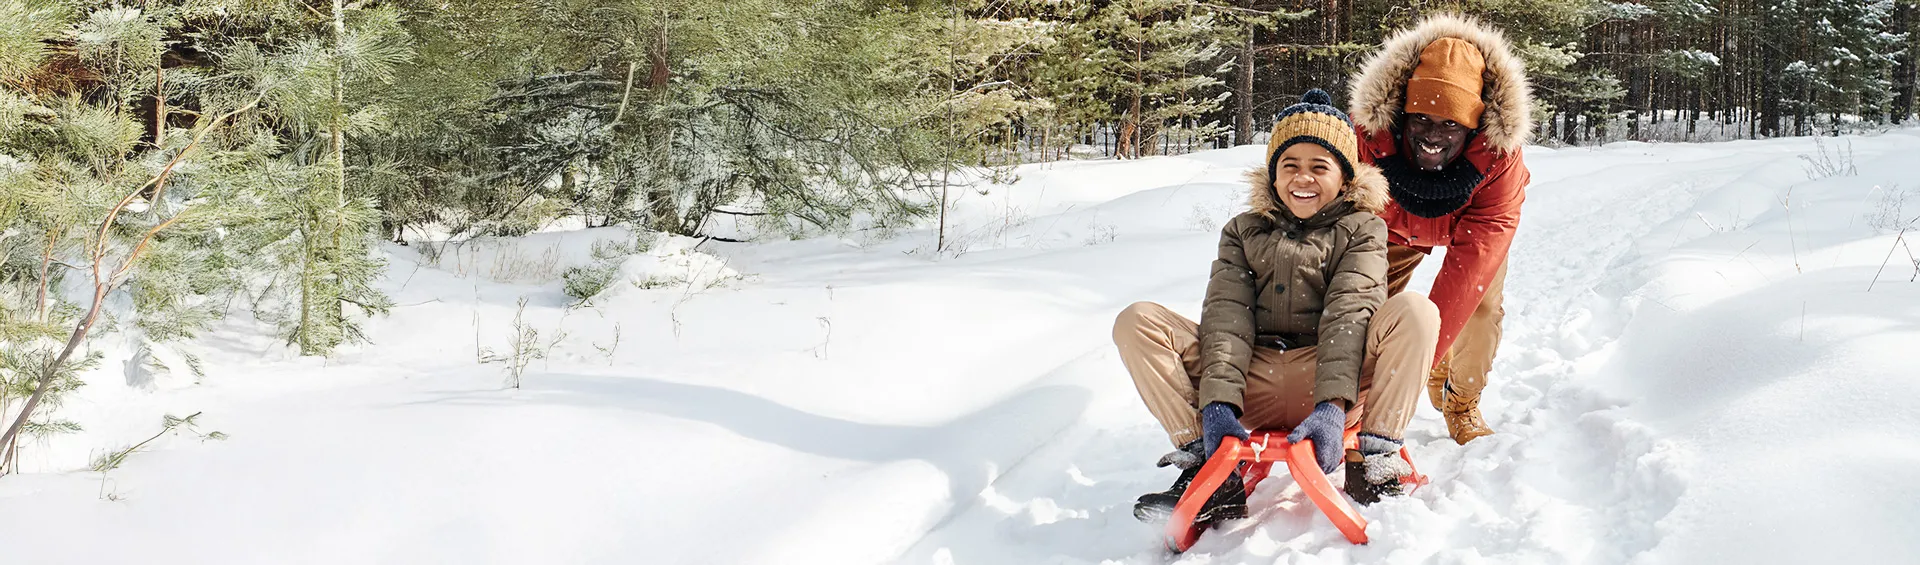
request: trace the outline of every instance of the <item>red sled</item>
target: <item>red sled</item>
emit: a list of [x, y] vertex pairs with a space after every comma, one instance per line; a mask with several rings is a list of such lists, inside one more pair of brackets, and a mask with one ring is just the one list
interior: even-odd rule
[[[1286, 441], [1287, 431], [1253, 431], [1247, 443], [1233, 437], [1224, 438], [1216, 452], [1203, 466], [1175, 507], [1167, 524], [1165, 544], [1171, 552], [1183, 552], [1192, 547], [1206, 526], [1194, 524], [1194, 519], [1205, 502], [1236, 469], [1240, 470], [1247, 493], [1251, 494], [1259, 482], [1268, 476], [1273, 463], [1284, 463], [1295, 481], [1319, 510], [1326, 515], [1349, 541], [1356, 544], [1367, 543], [1366, 522], [1342, 493], [1334, 488], [1317, 464], [1311, 440], [1295, 444]], [[1429, 480], [1416, 470], [1402, 482], [1416, 488], [1426, 484]], [[1358, 430], [1351, 428], [1345, 432], [1344, 443], [1348, 449], [1356, 448]], [[1399, 455], [1412, 466], [1407, 450], [1402, 448]]]

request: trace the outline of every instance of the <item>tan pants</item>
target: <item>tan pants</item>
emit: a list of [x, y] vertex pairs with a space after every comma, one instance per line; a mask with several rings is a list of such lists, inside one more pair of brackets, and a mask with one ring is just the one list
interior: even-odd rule
[[[1477, 399], [1487, 383], [1487, 379], [1502, 336], [1501, 323], [1504, 317], [1503, 300], [1504, 281], [1507, 271], [1503, 263], [1488, 286], [1483, 298], [1470, 317], [1448, 353], [1439, 363], [1449, 377], [1448, 387], [1459, 397]], [[1395, 244], [1388, 244], [1388, 291], [1390, 296], [1400, 294], [1408, 284], [1412, 274], [1426, 254], [1412, 248]]]
[[[1423, 294], [1408, 292], [1388, 299], [1373, 315], [1369, 327], [1356, 407], [1348, 412], [1348, 425], [1361, 424], [1361, 431], [1400, 440], [1416, 408], [1437, 344], [1439, 317], [1437, 308]], [[1197, 323], [1152, 302], [1139, 302], [1128, 307], [1117, 317], [1113, 334], [1118, 351], [1148, 409], [1162, 425], [1177, 448], [1199, 438], [1196, 384], [1201, 367]], [[1313, 410], [1318, 348], [1306, 347], [1283, 351], [1256, 346], [1247, 372], [1241, 424], [1251, 430], [1288, 429], [1298, 424]]]

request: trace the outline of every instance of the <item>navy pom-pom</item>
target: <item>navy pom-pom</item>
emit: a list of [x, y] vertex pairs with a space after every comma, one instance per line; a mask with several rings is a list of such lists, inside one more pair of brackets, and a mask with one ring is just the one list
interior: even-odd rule
[[1301, 101], [1306, 104], [1327, 105], [1331, 105], [1332, 101], [1331, 96], [1326, 92], [1320, 89], [1316, 88], [1308, 91], [1302, 95]]

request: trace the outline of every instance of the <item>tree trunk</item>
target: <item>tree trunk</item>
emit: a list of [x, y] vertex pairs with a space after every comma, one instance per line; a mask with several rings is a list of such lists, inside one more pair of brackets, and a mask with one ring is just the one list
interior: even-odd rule
[[[333, 83], [332, 92], [334, 105], [330, 130], [332, 155], [336, 173], [335, 196], [338, 203], [344, 205], [345, 180], [344, 151], [344, 101], [345, 79], [343, 67], [336, 63], [333, 69]], [[345, 38], [344, 8], [341, 0], [333, 0], [333, 29], [336, 41], [336, 55]]]
[[[1641, 122], [1647, 112], [1648, 101], [1650, 97], [1650, 82], [1643, 66], [1636, 61], [1625, 61], [1629, 93], [1626, 102], [1629, 106], [1627, 114], [1628, 138], [1635, 140], [1643, 140], [1644, 133], [1642, 129]], [[1626, 35], [1628, 39], [1624, 44], [1618, 45], [1616, 50], [1635, 54], [1644, 46], [1640, 44], [1640, 24], [1622, 24], [1628, 29]]]
[[1144, 91], [1146, 87], [1144, 75], [1144, 42], [1136, 44], [1133, 92], [1131, 93], [1129, 110], [1123, 123], [1120, 135], [1118, 152], [1125, 158], [1138, 158], [1142, 156], [1144, 145], [1142, 131], [1144, 123], [1142, 116]]
[[[1780, 108], [1780, 98], [1781, 94], [1778, 82], [1773, 80], [1762, 80], [1760, 94], [1760, 135], [1777, 136], [1781, 113]], [[1762, 60], [1763, 68], [1771, 72], [1775, 72], [1778, 66], [1776, 57], [1772, 50], [1763, 50]]]
[[1704, 95], [1704, 91], [1695, 91], [1694, 95], [1688, 97], [1688, 103], [1690, 107], [1690, 119], [1688, 120], [1686, 138], [1687, 141], [1692, 141], [1696, 135], [1698, 122], [1702, 119], [1702, 113], [1701, 108]]
[[49, 276], [49, 269], [56, 246], [62, 230], [54, 229], [47, 232], [48, 242], [43, 251], [42, 261], [40, 266], [36, 297], [36, 314], [34, 319], [42, 322], [46, 321], [48, 313], [47, 304], [48, 293], [51, 282]]
[[655, 35], [655, 40], [649, 50], [649, 55], [651, 66], [648, 83], [649, 89], [659, 92], [663, 92], [671, 78], [671, 73], [669, 63], [669, 48], [667, 18], [663, 12], [661, 19]]
[[[157, 149], [164, 147], [165, 140], [166, 100], [164, 90], [165, 79], [163, 54], [156, 66], [155, 99], [153, 109], [153, 116], [150, 131], [153, 146]], [[150, 205], [148, 209], [149, 214], [157, 217], [161, 213], [165, 187], [164, 183], [155, 184], [149, 199]]]
[[1578, 104], [1571, 104], [1569, 108], [1562, 113], [1563, 122], [1561, 134], [1564, 135], [1563, 141], [1566, 145], [1571, 146], [1578, 145], [1578, 128], [1577, 117], [1580, 112]]
[[[1239, 64], [1237, 68], [1236, 87], [1233, 95], [1236, 101], [1233, 141], [1237, 146], [1251, 143], [1253, 132], [1253, 91], [1255, 66], [1254, 57], [1254, 28], [1249, 24], [1243, 29], [1246, 36], [1243, 42]], [[1246, 4], [1249, 8], [1253, 5], [1250, 0]]]
[[[331, 98], [332, 104], [329, 125], [329, 159], [333, 168], [332, 209], [307, 219], [303, 241], [302, 290], [299, 326], [296, 330], [302, 355], [318, 355], [325, 349], [313, 340], [314, 326], [319, 323], [331, 323], [326, 313], [340, 306], [320, 303], [312, 298], [323, 276], [317, 270], [330, 263], [329, 259], [339, 256], [344, 231], [345, 193], [344, 132], [345, 108], [344, 102], [345, 80], [344, 68], [336, 62], [332, 70]], [[335, 41], [336, 61], [340, 57], [345, 38], [344, 7], [342, 0], [332, 0], [332, 27]]]
[[[107, 282], [96, 280], [92, 303], [87, 314], [76, 326], [61, 353], [44, 365], [34, 392], [28, 398], [14, 421], [0, 438], [0, 449], [4, 449], [4, 453], [0, 453], [0, 461], [17, 460], [17, 441], [19, 434], [51, 387], [54, 379], [90, 331], [96, 320], [110, 286]], [[132, 261], [135, 257], [130, 255], [127, 261]], [[96, 276], [99, 267], [96, 259]]]
[[[1914, 38], [1908, 37], [1905, 47], [1898, 56], [1894, 75], [1894, 97], [1891, 107], [1891, 122], [1899, 125], [1914, 114], [1916, 82], [1920, 77], [1916, 77], [1916, 59]], [[1893, 32], [1902, 35], [1911, 34], [1915, 6], [1908, 2], [1898, 2], [1893, 20]]]
[[165, 124], [167, 117], [165, 88], [164, 55], [156, 66], [156, 85], [152, 133], [156, 147], [163, 146], [166, 129]]

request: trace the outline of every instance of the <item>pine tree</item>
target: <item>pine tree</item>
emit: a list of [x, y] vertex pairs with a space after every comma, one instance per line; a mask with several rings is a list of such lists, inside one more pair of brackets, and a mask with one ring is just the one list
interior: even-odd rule
[[1851, 115], [1878, 122], [1886, 116], [1896, 90], [1893, 78], [1897, 54], [1903, 38], [1887, 32], [1893, 22], [1896, 8], [1893, 0], [1855, 1], [1822, 0], [1810, 6], [1816, 42], [1808, 61], [1817, 71], [1808, 105], [1801, 114], [1826, 113], [1836, 125], [1843, 115]]
[[1224, 82], [1216, 77], [1231, 67], [1218, 63], [1222, 50], [1220, 38], [1229, 34], [1210, 10], [1198, 9], [1191, 3], [1168, 0], [1122, 0], [1111, 3], [1096, 13], [1090, 23], [1104, 47], [1093, 55], [1109, 71], [1105, 87], [1121, 102], [1118, 155], [1130, 157], [1159, 154], [1159, 146], [1177, 137], [1181, 140], [1212, 137], [1225, 129], [1216, 122], [1199, 124], [1198, 117], [1218, 110], [1229, 94], [1220, 89]]
[[1002, 163], [1018, 163], [1021, 157], [1017, 142], [1038, 130], [1046, 138], [1044, 130], [1054, 126], [1044, 118], [1055, 109], [1055, 105], [1033, 81], [1029, 71], [1041, 54], [1054, 47], [1056, 23], [997, 13], [998, 3], [975, 0], [963, 4], [956, 2], [945, 18], [937, 19], [938, 25], [922, 33], [944, 39], [927, 45], [928, 52], [921, 55], [929, 62], [946, 61], [936, 69], [947, 90], [940, 119], [949, 122], [948, 145], [957, 151], [952, 161], [986, 163], [992, 148], [1002, 148]]
[[1888, 27], [1889, 35], [1897, 40], [1893, 54], [1895, 65], [1891, 79], [1894, 96], [1890, 104], [1889, 121], [1894, 124], [1901, 124], [1914, 116], [1916, 85], [1920, 83], [1920, 73], [1916, 73], [1916, 50], [1920, 50], [1920, 34], [1915, 34], [1916, 2], [1909, 0], [1895, 1], [1893, 19]]
[[[0, 416], [6, 432], [0, 436], [0, 467], [15, 468], [19, 437], [78, 429], [50, 412], [67, 392], [83, 384], [78, 375], [100, 363], [100, 352], [92, 349], [75, 356], [87, 340], [104, 331], [128, 332], [136, 342], [150, 345], [192, 336], [211, 319], [204, 298], [229, 281], [219, 266], [208, 265], [194, 248], [216, 238], [223, 213], [216, 165], [229, 150], [207, 135], [253, 105], [249, 103], [203, 114], [193, 128], [146, 138], [143, 98], [156, 96], [167, 10], [143, 11], [108, 6], [84, 12], [47, 4], [0, 3], [0, 19], [25, 24], [0, 40], [0, 107], [7, 125], [0, 127], [0, 217], [8, 234], [0, 240]], [[78, 302], [60, 294], [60, 282], [70, 270], [87, 278], [92, 291]], [[103, 320], [106, 300], [131, 293], [132, 319]], [[195, 167], [180, 166], [191, 157]]]
[[341, 344], [365, 340], [354, 315], [384, 314], [390, 303], [373, 286], [385, 263], [374, 253], [374, 229], [381, 223], [374, 194], [357, 181], [370, 171], [347, 167], [349, 147], [356, 137], [375, 134], [388, 127], [388, 109], [377, 100], [360, 97], [395, 79], [394, 69], [412, 56], [397, 12], [389, 7], [349, 8], [336, 0], [324, 19], [311, 18], [289, 30], [308, 32], [278, 51], [264, 52], [251, 42], [225, 46], [228, 71], [265, 95], [264, 109], [284, 121], [255, 123], [259, 135], [287, 136], [292, 145], [271, 144], [272, 161], [254, 175], [263, 212], [253, 217], [240, 241], [272, 261], [255, 262], [255, 268], [291, 271], [298, 283], [278, 288], [294, 293], [290, 315], [280, 316], [285, 337], [305, 355], [325, 355]]
[[[1036, 102], [1011, 125], [1029, 136], [1038, 130], [1043, 159], [1062, 157], [1075, 143], [1091, 143], [1095, 128], [1114, 119], [1113, 105], [1106, 100], [1104, 61], [1093, 56], [1103, 48], [1090, 22], [1097, 3], [1082, 1], [1015, 0], [971, 5], [964, 16], [985, 22], [1015, 22], [1038, 34], [993, 58], [991, 67], [981, 70], [978, 85], [1001, 80]], [[964, 79], [957, 79], [955, 85], [970, 84]], [[956, 86], [957, 91], [969, 86]]]
[[[587, 19], [568, 5], [552, 5], [538, 18], [555, 36], [554, 50], [593, 46], [568, 58], [577, 66], [539, 65], [527, 76], [508, 81], [494, 100], [496, 137], [523, 196], [514, 202], [559, 202], [572, 214], [629, 215], [652, 230], [699, 235], [714, 214], [745, 212], [777, 232], [798, 233], [845, 227], [858, 214], [880, 224], [925, 215], [931, 178], [953, 155], [943, 145], [945, 93], [931, 84], [946, 60], [932, 57], [943, 12], [928, 8], [896, 7], [855, 2], [807, 3], [767, 0], [721, 4], [707, 0], [684, 0], [593, 12]], [[601, 24], [620, 26], [631, 40], [601, 42]]]

